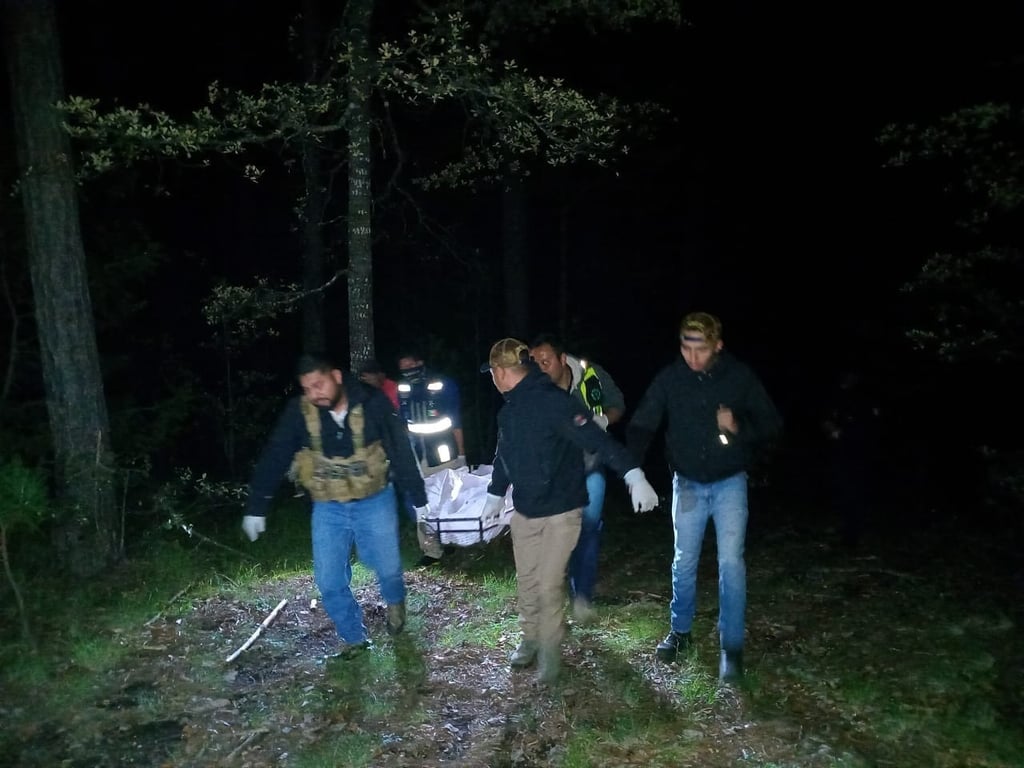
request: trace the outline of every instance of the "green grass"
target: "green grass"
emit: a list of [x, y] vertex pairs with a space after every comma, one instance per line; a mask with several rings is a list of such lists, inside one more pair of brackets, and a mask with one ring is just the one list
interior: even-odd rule
[[651, 726], [627, 715], [614, 722], [610, 730], [586, 727], [574, 729], [567, 744], [562, 768], [591, 768], [599, 766], [616, 764], [616, 756], [622, 756], [622, 762], [626, 763], [626, 756], [632, 758], [629, 764], [635, 764], [639, 754], [644, 756], [642, 764], [652, 766], [676, 766], [692, 764], [686, 761], [692, 754], [692, 747], [678, 733], [668, 732], [656, 726]]
[[719, 700], [721, 692], [716, 678], [705, 669], [694, 664], [687, 664], [680, 672], [679, 677], [674, 681], [672, 686], [682, 702], [689, 706], [697, 708], [710, 706]]
[[502, 615], [488, 612], [482, 607], [473, 616], [451, 624], [447, 628], [440, 638], [439, 643], [446, 647], [455, 648], [467, 645], [488, 648], [499, 648], [508, 637], [515, 636], [518, 630], [518, 617], [510, 614]]
[[619, 607], [613, 614], [605, 615], [597, 629], [592, 630], [599, 638], [604, 647], [624, 657], [643, 652], [649, 652], [653, 638], [659, 638], [664, 634], [665, 620], [665, 607], [651, 602], [639, 602]]
[[372, 760], [380, 739], [372, 733], [357, 733], [333, 736], [311, 748], [296, 755], [288, 763], [299, 768], [337, 768], [342, 765], [348, 768], [361, 768], [372, 765]]
[[[862, 768], [876, 758], [922, 759], [938, 768], [1015, 766], [1024, 747], [1012, 710], [1013, 687], [1004, 680], [1019, 655], [1014, 621], [995, 607], [969, 602], [951, 610], [949, 593], [927, 580], [905, 580], [895, 592], [881, 574], [878, 589], [849, 569], [807, 571], [797, 557], [771, 552], [779, 561], [760, 566], [768, 577], [758, 582], [756, 549], [751, 570], [751, 643], [764, 657], [751, 655], [742, 691], [753, 720], [818, 718], [837, 743], [849, 734], [866, 757], [849, 759], [837, 745], [833, 768]], [[69, 712], [96, 712], [101, 687], [114, 688], [134, 670], [136, 648], [122, 639], [157, 615], [186, 616], [207, 597], [236, 600], [257, 614], [275, 607], [266, 585], [309, 573], [308, 512], [280, 510], [259, 542], [235, 541], [234, 525], [221, 536], [230, 548], [213, 547], [175, 531], [151, 537], [115, 575], [75, 584], [49, 576], [23, 580], [40, 652], [32, 654], [20, 641], [10, 605], [0, 609], [0, 702], [33, 701], [32, 723], [63, 722]], [[612, 566], [605, 589], [634, 597], [601, 606], [596, 625], [574, 628], [571, 642], [587, 649], [587, 665], [567, 666], [565, 686], [578, 696], [544, 709], [541, 700], [517, 713], [510, 727], [524, 733], [541, 732], [554, 718], [572, 722], [549, 764], [567, 768], [613, 764], [692, 765], [706, 744], [694, 734], [714, 730], [718, 710], [728, 703], [717, 682], [715, 648], [707, 644], [715, 618], [715, 576], [700, 576], [705, 608], [694, 624], [698, 647], [675, 665], [654, 665], [650, 652], [666, 630], [667, 605], [650, 594], [667, 590], [664, 562], [643, 563], [644, 548], [631, 540], [621, 540], [633, 550], [617, 559], [615, 538], [609, 535], [605, 549], [607, 563], [627, 562], [644, 586], [628, 580], [617, 589]], [[449, 591], [410, 590], [409, 631], [398, 638], [380, 637], [373, 650], [352, 661], [329, 666], [320, 683], [305, 685], [287, 679], [253, 683], [239, 699], [238, 716], [250, 730], [285, 714], [297, 723], [309, 716], [352, 727], [326, 729], [314, 744], [296, 740], [289, 763], [301, 766], [371, 766], [388, 733], [438, 719], [422, 691], [430, 686], [432, 647], [421, 647], [420, 637], [427, 618], [441, 611], [452, 618], [438, 638], [438, 646], [483, 652], [507, 646], [517, 637], [516, 584], [506, 539], [452, 553], [437, 573]], [[170, 719], [223, 683], [223, 656], [193, 659], [187, 680], [174, 681], [180, 689], [138, 688], [132, 716]], [[753, 749], [738, 763], [759, 768], [801, 768], [800, 762], [780, 760]], [[268, 635], [254, 651], [270, 656], [289, 653], [287, 640]], [[372, 585], [374, 575], [359, 562], [353, 564], [353, 587]], [[0, 733], [0, 753], [17, 749], [20, 729]], [[412, 560], [419, 554], [411, 531], [403, 531], [403, 558]], [[856, 589], [857, 600], [834, 600], [849, 583]], [[959, 618], [938, 627], [933, 617], [952, 613]], [[769, 637], [764, 627], [784, 627]]]
[[450, 624], [440, 638], [440, 642], [444, 647], [477, 646], [488, 648], [499, 648], [508, 637], [516, 635], [518, 628], [518, 617], [514, 611], [516, 584], [514, 575], [488, 575], [483, 576], [478, 586], [469, 584], [464, 588], [472, 591], [477, 609], [469, 616], [461, 617], [459, 621]]
[[[175, 529], [148, 537], [144, 548], [135, 549], [118, 572], [84, 581], [72, 580], [43, 570], [35, 580], [27, 580], [23, 590], [30, 621], [37, 634], [41, 652], [33, 654], [9, 631], [0, 635], [0, 690], [27, 691], [72, 672], [56, 688], [63, 708], [76, 702], [75, 676], [101, 674], [119, 664], [125, 651], [118, 637], [123, 628], [140, 626], [159, 614], [185, 612], [193, 602], [211, 594], [229, 591], [239, 600], [250, 600], [269, 610], [274, 607], [260, 592], [266, 582], [309, 570], [301, 565], [302, 557], [294, 548], [298, 540], [304, 539], [308, 558], [308, 521], [282, 514], [282, 536], [293, 548], [269, 547], [268, 559], [256, 561], [241, 547], [235, 552], [207, 546]], [[222, 535], [228, 540], [237, 533], [233, 526]], [[16, 627], [4, 615], [0, 627]], [[179, 595], [172, 605], [167, 602]]]

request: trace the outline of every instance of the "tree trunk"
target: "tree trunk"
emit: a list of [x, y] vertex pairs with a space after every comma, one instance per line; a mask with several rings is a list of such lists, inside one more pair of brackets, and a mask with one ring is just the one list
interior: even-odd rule
[[350, 360], [355, 363], [374, 357], [371, 198], [371, 125], [370, 102], [372, 54], [369, 37], [374, 0], [351, 0], [347, 8], [346, 37], [353, 50], [353, 60], [349, 78], [349, 102], [345, 119], [349, 138], [348, 254], [349, 344]]
[[527, 223], [526, 198], [524, 187], [520, 181], [512, 179], [502, 194], [502, 266], [507, 328], [508, 334], [529, 343], [526, 336], [529, 332], [529, 288], [526, 227]]
[[569, 222], [571, 208], [566, 195], [563, 190], [563, 197], [559, 212], [559, 247], [558, 296], [558, 332], [561, 339], [566, 340], [570, 331], [569, 310], [569, 276], [570, 242]]
[[59, 557], [77, 575], [91, 575], [121, 557], [119, 523], [112, 486], [108, 419], [98, 355], [69, 139], [61, 127], [61, 116], [54, 106], [64, 95], [57, 24], [52, 0], [2, 0], [5, 51], [11, 87], [12, 111], [21, 177], [20, 184], [38, 336], [42, 355], [42, 373], [54, 451], [56, 488], [64, 510], [57, 543]]

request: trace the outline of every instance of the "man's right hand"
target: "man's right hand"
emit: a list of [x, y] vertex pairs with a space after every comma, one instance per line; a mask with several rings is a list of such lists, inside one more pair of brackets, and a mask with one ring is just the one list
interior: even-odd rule
[[242, 528], [245, 533], [248, 537], [250, 541], [255, 541], [261, 533], [265, 532], [266, 528], [266, 518], [262, 516], [247, 515], [243, 517]]
[[497, 520], [504, 508], [504, 497], [488, 493], [486, 497], [486, 501], [480, 518], [484, 521]]

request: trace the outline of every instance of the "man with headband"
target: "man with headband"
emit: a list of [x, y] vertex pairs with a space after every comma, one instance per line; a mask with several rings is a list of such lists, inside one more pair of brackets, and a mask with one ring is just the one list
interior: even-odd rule
[[666, 457], [673, 474], [672, 516], [674, 533], [674, 558], [671, 566], [673, 595], [670, 607], [670, 633], [656, 647], [656, 658], [668, 663], [691, 645], [691, 628], [696, 610], [696, 580], [703, 539], [709, 518], [714, 524], [717, 546], [719, 590], [720, 679], [728, 683], [742, 678], [745, 629], [746, 583], [744, 548], [748, 514], [746, 473], [758, 449], [781, 432], [781, 418], [759, 379], [747, 365], [723, 350], [722, 325], [716, 316], [697, 311], [684, 317], [680, 326], [680, 359], [658, 373], [644, 395], [627, 429], [627, 445], [641, 461], [662, 421], [667, 418]]

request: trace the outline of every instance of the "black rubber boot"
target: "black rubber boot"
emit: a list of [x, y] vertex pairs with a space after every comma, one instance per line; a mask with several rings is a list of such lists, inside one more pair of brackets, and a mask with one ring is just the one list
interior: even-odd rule
[[675, 660], [678, 652], [686, 652], [689, 648], [691, 644], [691, 637], [689, 632], [684, 633], [671, 631], [663, 641], [659, 642], [656, 648], [656, 657], [659, 661], [666, 662], [671, 662]]
[[720, 660], [719, 679], [723, 682], [736, 682], [743, 678], [743, 653], [741, 650], [731, 651], [722, 650]]

